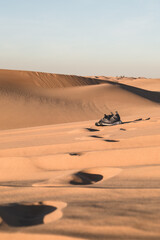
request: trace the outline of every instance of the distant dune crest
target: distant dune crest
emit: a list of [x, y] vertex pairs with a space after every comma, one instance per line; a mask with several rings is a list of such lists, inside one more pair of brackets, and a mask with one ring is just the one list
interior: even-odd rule
[[70, 75], [57, 74], [38, 72], [28, 71], [8, 70], [0, 70], [0, 84], [5, 83], [14, 84], [19, 85], [36, 87], [45, 88], [60, 88], [77, 86], [81, 86], [99, 84], [100, 80], [87, 77], [85, 77]]

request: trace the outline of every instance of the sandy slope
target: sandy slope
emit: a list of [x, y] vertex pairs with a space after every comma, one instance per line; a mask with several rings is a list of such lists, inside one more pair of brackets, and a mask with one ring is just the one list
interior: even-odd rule
[[[137, 116], [144, 117], [150, 115], [156, 114], [156, 110], [160, 106], [156, 103], [160, 98], [157, 92], [146, 92], [142, 89], [137, 92], [137, 88], [132, 89], [126, 85], [112, 84], [116, 82], [112, 78], [106, 83], [102, 80], [72, 76], [57, 75], [33, 72], [13, 71], [0, 70], [0, 106], [1, 112], [0, 125], [0, 129], [4, 129], [26, 127], [36, 126], [59, 123], [63, 123], [96, 119], [102, 117], [103, 113], [110, 111], [119, 110], [122, 116], [129, 117], [136, 114]], [[151, 95], [151, 100], [146, 98]], [[65, 87], [63, 87], [63, 81]], [[99, 85], [95, 85], [96, 82]]]
[[[1, 92], [0, 97], [1, 108], [3, 113], [0, 120], [1, 129], [0, 134], [0, 165], [1, 169], [0, 180], [0, 239], [60, 239], [64, 240], [73, 239], [160, 239], [160, 191], [159, 187], [160, 181], [160, 120], [158, 84], [156, 80], [149, 84], [140, 79], [134, 80], [137, 85], [130, 84], [133, 79], [120, 79], [99, 77], [97, 84], [89, 78], [88, 83], [82, 78], [75, 83], [76, 77], [58, 76], [53, 85], [52, 82], [57, 75], [13, 71], [14, 81], [11, 75], [12, 71], [3, 72], [0, 77]], [[94, 127], [95, 120], [102, 116], [105, 111], [119, 109], [124, 124], [110, 127]], [[4, 84], [4, 77], [12, 81], [12, 85]], [[65, 82], [65, 88], [60, 85], [56, 81]], [[41, 82], [40, 75], [43, 80], [43, 86], [37, 83]], [[137, 122], [133, 120], [143, 118]]]
[[89, 78], [99, 80], [108, 81], [112, 81], [116, 83], [123, 83], [132, 86], [141, 88], [152, 91], [160, 91], [160, 79], [143, 78], [143, 77], [136, 78], [132, 77], [131, 78], [127, 77], [113, 77], [97, 76], [93, 76]]

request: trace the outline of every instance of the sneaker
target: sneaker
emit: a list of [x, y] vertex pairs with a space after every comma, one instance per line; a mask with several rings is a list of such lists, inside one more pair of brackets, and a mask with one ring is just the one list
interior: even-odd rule
[[[120, 120], [120, 116], [116, 110], [116, 114], [111, 116], [109, 119], [105, 117], [100, 120], [100, 121], [95, 123], [96, 126], [108, 126], [122, 124], [122, 121]], [[111, 115], [106, 115], [109, 116]]]

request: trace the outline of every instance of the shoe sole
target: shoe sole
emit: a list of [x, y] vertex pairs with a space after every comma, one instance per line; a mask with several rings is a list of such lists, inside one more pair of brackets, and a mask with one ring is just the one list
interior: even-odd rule
[[115, 125], [122, 124], [122, 121], [117, 121], [119, 122], [109, 123], [100, 123], [96, 122], [95, 125], [98, 126], [111, 126]]

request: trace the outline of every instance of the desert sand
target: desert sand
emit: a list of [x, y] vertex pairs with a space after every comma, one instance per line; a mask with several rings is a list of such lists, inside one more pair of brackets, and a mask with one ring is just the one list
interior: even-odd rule
[[[34, 240], [49, 239], [62, 240], [89, 239], [160, 239], [160, 105], [160, 79], [153, 79], [99, 76], [85, 77], [24, 71], [0, 70], [0, 107], [1, 111], [0, 126], [0, 239], [4, 240], [15, 239]], [[114, 112], [118, 110], [123, 123], [119, 125], [102, 127], [95, 126], [95, 122], [103, 117], [104, 113]]]

